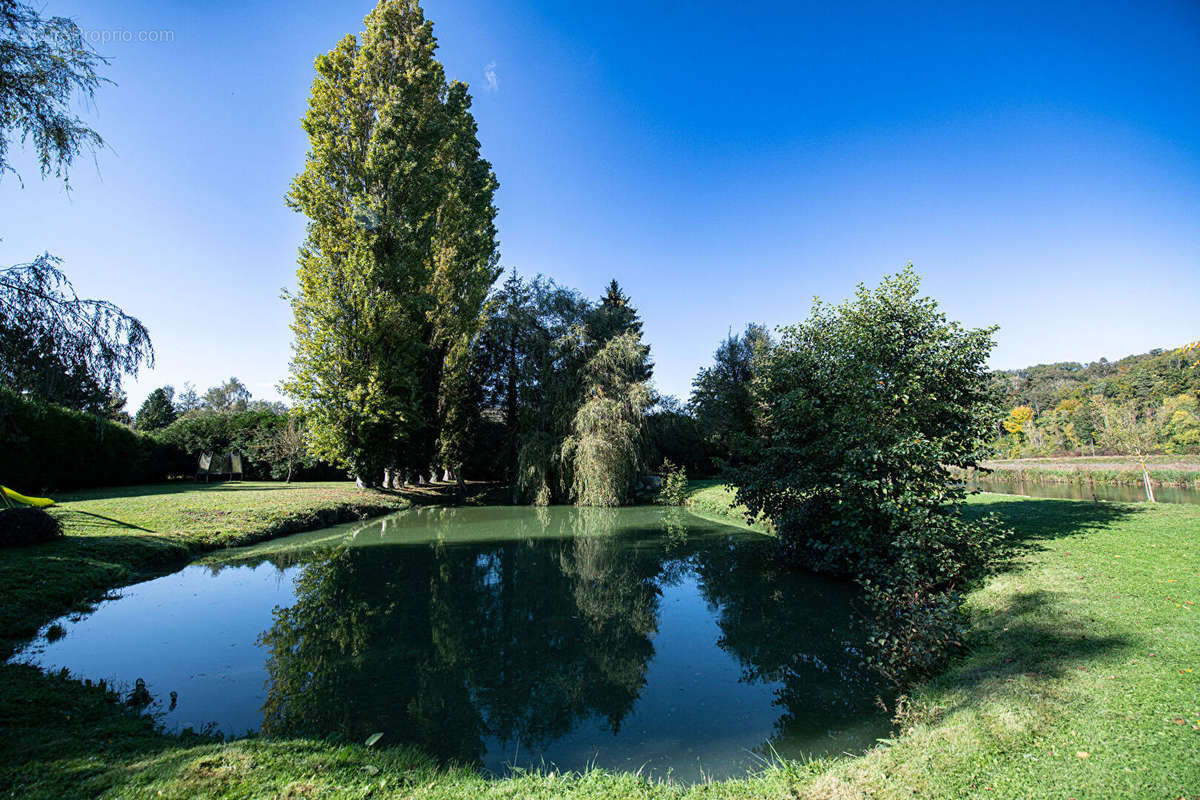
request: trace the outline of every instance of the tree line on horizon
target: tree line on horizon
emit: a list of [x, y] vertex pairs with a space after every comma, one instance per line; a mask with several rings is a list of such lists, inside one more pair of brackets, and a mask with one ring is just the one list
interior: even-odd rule
[[1157, 349], [1111, 362], [1104, 358], [1092, 363], [1062, 362], [994, 372], [992, 378], [993, 392], [1007, 413], [995, 431], [993, 444], [999, 456], [1014, 457], [1096, 454], [1169, 453], [1200, 453], [1200, 372], [1186, 346], [1171, 350]]

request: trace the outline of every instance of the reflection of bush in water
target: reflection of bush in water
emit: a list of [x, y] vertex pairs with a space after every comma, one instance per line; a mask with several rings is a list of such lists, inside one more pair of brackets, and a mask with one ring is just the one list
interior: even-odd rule
[[770, 557], [770, 547], [714, 548], [704, 550], [696, 562], [703, 592], [710, 603], [719, 608], [718, 623], [722, 632], [718, 645], [738, 658], [744, 669], [743, 680], [780, 682], [776, 703], [784, 711], [776, 725], [776, 739], [789, 730], [822, 732], [851, 725], [857, 720], [876, 717], [875, 699], [883, 690], [864, 663], [861, 646], [866, 637], [862, 622], [852, 610], [853, 587], [845, 582], [791, 570]]

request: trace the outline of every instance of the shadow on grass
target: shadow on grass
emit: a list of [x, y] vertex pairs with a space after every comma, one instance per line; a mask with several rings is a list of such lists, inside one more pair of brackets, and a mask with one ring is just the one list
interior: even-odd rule
[[148, 495], [171, 495], [201, 492], [257, 492], [290, 491], [306, 489], [317, 490], [330, 487], [326, 485], [311, 484], [302, 482], [286, 483], [267, 483], [213, 482], [209, 483], [184, 480], [161, 483], [107, 487], [96, 489], [86, 489], [70, 492], [57, 493], [55, 498], [63, 502], [72, 502], [142, 497]]
[[1078, 617], [1066, 614], [1058, 609], [1061, 598], [1043, 589], [1015, 594], [1005, 607], [991, 614], [972, 634], [973, 644], [967, 656], [930, 683], [934, 698], [950, 697], [949, 705], [943, 706], [929, 702], [917, 712], [915, 721], [929, 721], [946, 713], [976, 708], [998, 702], [1014, 712], [1023, 707], [1034, 709], [1040, 716], [1051, 712], [1060, 702], [1067, 702], [1065, 678], [1078, 671], [1087, 672], [1107, 656], [1136, 648], [1136, 642], [1129, 636], [1108, 634], [1100, 635], [1089, 632]]
[[[96, 529], [104, 530], [114, 528], [128, 530], [135, 530], [150, 533], [155, 532], [150, 529], [131, 523], [98, 514], [72, 509], [64, 509], [61, 513], [61, 518], [65, 521], [70, 519], [73, 527], [91, 530]], [[92, 520], [79, 519], [79, 517], [88, 517]]]
[[[164, 751], [214, 741], [204, 736], [173, 737], [157, 735], [153, 719], [126, 705], [118, 694], [58, 673], [47, 674], [32, 666], [21, 664], [0, 664], [0, 727], [5, 735], [0, 737], [0, 784], [9, 785], [13, 797], [40, 798], [84, 796], [81, 787], [90, 783], [86, 796], [99, 795], [104, 788], [122, 780], [131, 762], [153, 757]], [[186, 758], [189, 752], [181, 749], [180, 758]]]
[[[1018, 707], [1038, 704], [1064, 688], [1054, 683], [1110, 654], [1137, 647], [1133, 636], [1092, 631], [1086, 618], [1063, 608], [1067, 594], [1040, 588], [1014, 593], [1004, 605], [974, 621], [969, 649], [965, 657], [930, 683], [935, 692], [946, 691], [954, 698], [950, 708], [940, 708], [941, 712], [975, 707], [997, 700]], [[967, 505], [966, 514], [973, 518], [996, 512], [1011, 529], [1009, 558], [998, 566], [1001, 574], [1011, 569], [1019, 555], [1044, 548], [1046, 542], [1105, 529], [1135, 514], [1144, 513], [1145, 508], [1128, 504], [1048, 499], [990, 497]]]
[[1010, 544], [1019, 549], [1035, 547], [1037, 542], [1057, 539], [1106, 528], [1130, 516], [1144, 512], [1145, 508], [1130, 504], [1049, 499], [1035, 499], [1014, 496], [1010, 498], [992, 495], [985, 500], [972, 502], [966, 506], [965, 512], [968, 517], [979, 517], [992, 513], [997, 513], [1011, 529]]

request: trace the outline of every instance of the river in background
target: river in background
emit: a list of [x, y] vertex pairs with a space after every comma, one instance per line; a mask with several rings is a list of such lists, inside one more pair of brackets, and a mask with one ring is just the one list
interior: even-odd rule
[[[986, 492], [1021, 495], [1035, 497], [1110, 501], [1117, 502], [1147, 502], [1143, 486], [1119, 486], [1085, 483], [1066, 483], [1012, 480], [993, 477], [979, 478], [968, 482], [968, 487]], [[1200, 504], [1200, 490], [1192, 488], [1157, 486], [1153, 490], [1157, 502]]]

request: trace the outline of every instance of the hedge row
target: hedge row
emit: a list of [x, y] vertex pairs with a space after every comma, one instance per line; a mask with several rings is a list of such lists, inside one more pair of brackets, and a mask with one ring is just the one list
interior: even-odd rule
[[148, 435], [138, 433], [123, 425], [97, 416], [25, 398], [0, 386], [0, 482], [27, 495], [66, 489], [163, 481], [172, 473], [190, 472], [195, 468], [176, 449]]

